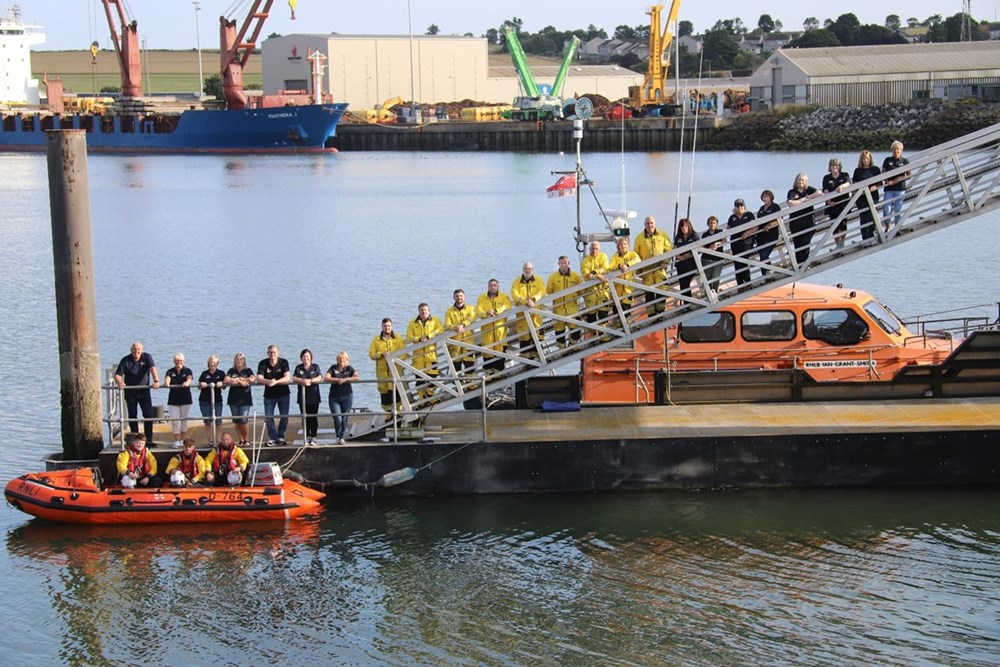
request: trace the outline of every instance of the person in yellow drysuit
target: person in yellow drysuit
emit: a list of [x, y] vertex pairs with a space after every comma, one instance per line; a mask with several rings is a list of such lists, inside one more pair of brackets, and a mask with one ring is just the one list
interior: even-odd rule
[[595, 280], [601, 281], [599, 286], [588, 289], [584, 296], [584, 302], [586, 310], [585, 317], [586, 321], [592, 323], [605, 320], [609, 312], [610, 292], [605, 274], [609, 271], [609, 260], [606, 254], [602, 251], [600, 242], [594, 241], [589, 245], [588, 253], [581, 262], [581, 277], [584, 281]]
[[376, 362], [376, 377], [379, 381], [377, 386], [380, 394], [380, 402], [384, 411], [388, 413], [392, 411], [394, 403], [397, 409], [402, 409], [398, 394], [394, 389], [388, 364], [385, 358], [387, 354], [405, 347], [403, 339], [393, 332], [392, 318], [385, 317], [381, 323], [381, 331], [372, 341], [369, 348], [369, 357]]
[[[644, 261], [665, 253], [671, 250], [673, 246], [669, 236], [663, 230], [658, 230], [655, 218], [651, 216], [647, 216], [644, 221], [644, 230], [635, 240], [635, 252]], [[663, 262], [644, 269], [642, 276], [643, 285], [666, 287], [668, 263]], [[652, 316], [665, 310], [665, 305], [661, 296], [647, 291], [645, 297], [647, 315]]]
[[[513, 307], [510, 297], [499, 291], [499, 281], [495, 278], [491, 278], [488, 282], [488, 290], [477, 299], [476, 312], [479, 319], [491, 318], [509, 310]], [[481, 332], [482, 339], [481, 343], [483, 347], [501, 352], [506, 351], [506, 342], [507, 330], [506, 319], [501, 319], [484, 325]], [[503, 370], [505, 362], [505, 358], [484, 354], [483, 370]]]
[[[547, 282], [547, 293], [552, 294], [567, 289], [576, 287], [583, 281], [579, 273], [571, 269], [569, 258], [561, 255], [558, 259], [558, 270], [550, 275]], [[574, 292], [572, 295], [561, 297], [553, 301], [552, 308], [553, 313], [566, 317], [575, 317], [579, 311], [579, 292]], [[554, 320], [554, 327], [558, 344], [562, 347], [578, 342], [581, 333], [579, 329], [560, 320]]]
[[[474, 343], [474, 332], [471, 326], [476, 319], [476, 309], [465, 300], [466, 296], [464, 290], [456, 289], [453, 293], [454, 304], [447, 309], [445, 315], [445, 329], [454, 332], [452, 338], [459, 341], [470, 343]], [[448, 350], [456, 369], [460, 374], [463, 369], [475, 367], [475, 352], [463, 347], [448, 344]]]
[[[514, 306], [522, 306], [535, 307], [540, 299], [546, 295], [546, 287], [542, 280], [533, 274], [533, 263], [526, 261], [523, 265], [521, 275], [514, 280], [511, 289], [511, 298]], [[523, 314], [517, 317], [516, 328], [520, 342], [519, 346], [522, 351], [533, 348], [534, 344], [530, 333], [527, 315]], [[542, 316], [538, 314], [531, 314], [531, 321], [536, 330], [542, 325]]]
[[[425, 342], [444, 332], [444, 328], [439, 318], [430, 314], [429, 306], [426, 302], [418, 305], [418, 316], [409, 323], [406, 334], [406, 342], [411, 343]], [[413, 353], [411, 359], [412, 365], [429, 376], [434, 377], [438, 376], [436, 344], [431, 344], [416, 349]], [[417, 393], [420, 398], [430, 398], [434, 393], [434, 385], [425, 381], [417, 384]]]

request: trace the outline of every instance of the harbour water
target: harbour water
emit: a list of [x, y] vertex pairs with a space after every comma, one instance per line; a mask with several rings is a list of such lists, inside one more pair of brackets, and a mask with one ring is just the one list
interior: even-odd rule
[[[334, 503], [322, 518], [290, 526], [74, 528], [45, 525], [7, 507], [0, 514], [6, 547], [0, 554], [0, 583], [7, 592], [0, 645], [16, 664], [265, 664], [321, 661], [340, 664], [996, 664], [1000, 649], [1000, 492], [994, 489], [876, 489], [861, 490], [516, 497]], [[291, 362], [308, 346], [324, 369], [343, 348], [366, 379], [374, 375], [366, 349], [384, 315], [403, 328], [421, 300], [442, 316], [457, 286], [475, 298], [494, 275], [507, 287], [527, 259], [546, 277], [561, 254], [572, 255], [573, 200], [545, 198], [552, 170], [573, 168], [570, 155], [348, 153], [318, 157], [91, 157], [89, 163], [102, 365], [109, 368], [140, 338], [164, 369], [178, 350], [197, 373], [213, 352], [227, 364], [238, 350], [254, 363], [275, 342]], [[0, 234], [7, 257], [0, 265], [0, 478], [40, 468], [40, 457], [59, 448], [57, 348], [45, 157], [0, 154]], [[996, 257], [1000, 215], [993, 213], [821, 275], [815, 281], [849, 285], [874, 292], [903, 317], [981, 303], [980, 314], [996, 317]], [[710, 213], [725, 219], [736, 196], [753, 204], [764, 187], [782, 196], [802, 169], [819, 184], [829, 155], [714, 153], [698, 155], [690, 214], [699, 231]], [[671, 227], [679, 188], [683, 215], [692, 181], [690, 159], [666, 154], [625, 156], [626, 205]], [[605, 207], [621, 205], [621, 157], [584, 156]], [[602, 221], [585, 198], [584, 228], [597, 231]], [[373, 387], [362, 386], [355, 404], [376, 405]]]

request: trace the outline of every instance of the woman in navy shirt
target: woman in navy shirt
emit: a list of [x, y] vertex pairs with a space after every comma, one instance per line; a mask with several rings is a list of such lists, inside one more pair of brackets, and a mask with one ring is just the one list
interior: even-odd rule
[[323, 381], [322, 373], [319, 366], [313, 362], [311, 350], [303, 349], [300, 354], [301, 363], [295, 367], [292, 378], [293, 382], [298, 385], [298, 395], [297, 402], [301, 413], [305, 415], [306, 431], [305, 436], [307, 445], [317, 445], [315, 438], [318, 431], [318, 412], [321, 399], [319, 386]]
[[336, 363], [329, 368], [324, 378], [326, 382], [330, 383], [329, 400], [330, 410], [333, 416], [337, 440], [339, 444], [345, 444], [348, 421], [347, 416], [351, 409], [353, 401], [353, 390], [351, 384], [359, 379], [358, 373], [350, 364], [348, 352], [342, 351], [337, 354]]
[[198, 385], [200, 389], [199, 400], [200, 410], [206, 426], [213, 424], [213, 407], [214, 409], [214, 423], [216, 430], [213, 434], [213, 443], [218, 440], [218, 430], [222, 425], [223, 402], [222, 397], [222, 388], [226, 375], [219, 367], [219, 356], [211, 355], [207, 361], [207, 369], [200, 374]]
[[[697, 269], [696, 262], [691, 253], [687, 252], [677, 256], [676, 267], [681, 293], [685, 295], [691, 296], [690, 285]], [[690, 220], [685, 218], [680, 220], [677, 234], [674, 238], [674, 248], [680, 248], [698, 241], [700, 237], [694, 230]]]
[[164, 377], [164, 383], [169, 389], [167, 404], [171, 425], [175, 440], [173, 447], [179, 449], [183, 447], [182, 441], [187, 437], [187, 418], [192, 402], [192, 397], [190, 386], [193, 380], [193, 373], [190, 368], [185, 366], [185, 356], [181, 353], [176, 353], [173, 360], [175, 365], [167, 370]]
[[234, 426], [240, 438], [240, 446], [248, 445], [248, 438], [247, 417], [253, 405], [252, 395], [250, 387], [256, 382], [255, 372], [247, 366], [245, 354], [241, 352], [234, 355], [233, 366], [228, 371], [224, 383], [230, 387], [227, 400], [233, 419]]

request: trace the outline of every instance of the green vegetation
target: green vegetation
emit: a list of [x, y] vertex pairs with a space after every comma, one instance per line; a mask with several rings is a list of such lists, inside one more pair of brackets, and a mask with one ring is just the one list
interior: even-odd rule
[[[979, 22], [962, 12], [945, 19], [939, 13], [921, 21], [912, 17], [903, 22], [897, 14], [888, 15], [883, 25], [872, 24], [862, 25], [853, 12], [820, 22], [816, 17], [809, 17], [803, 22], [802, 34], [788, 44], [793, 47], [847, 46], [903, 43], [907, 41], [899, 31], [905, 28], [927, 28], [925, 39], [930, 42], [961, 41], [963, 21], [972, 40], [986, 39], [988, 22]], [[685, 77], [716, 71], [752, 70], [761, 64], [768, 53], [756, 54], [740, 47], [740, 41], [760, 38], [783, 29], [783, 23], [769, 14], [761, 14], [753, 31], [748, 29], [739, 18], [721, 19], [700, 35], [703, 45], [702, 54], [689, 54], [682, 45], [680, 52], [680, 74]], [[513, 27], [526, 53], [530, 55], [560, 57], [565, 43], [574, 35], [585, 42], [595, 37], [608, 38], [606, 31], [591, 25], [586, 29], [561, 30], [549, 25], [536, 33], [524, 32], [522, 19], [513, 16], [497, 28], [491, 28], [484, 33], [489, 42], [505, 49], [504, 28]], [[648, 43], [650, 27], [648, 22], [635, 26], [621, 25], [616, 27], [612, 38]], [[607, 61], [640, 72], [646, 71], [646, 63], [631, 53], [620, 56], [612, 56]], [[689, 21], [678, 21], [678, 36], [694, 35], [694, 25]]]

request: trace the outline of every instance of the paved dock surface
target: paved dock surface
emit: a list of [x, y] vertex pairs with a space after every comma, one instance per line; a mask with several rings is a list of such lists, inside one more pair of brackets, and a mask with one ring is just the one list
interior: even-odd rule
[[[664, 436], [697, 438], [706, 437], [898, 432], [929, 432], [947, 430], [1000, 430], [1000, 397], [983, 398], [805, 403], [759, 403], [668, 406], [626, 406], [586, 407], [578, 412], [544, 413], [539, 411], [517, 410], [490, 411], [486, 418], [486, 440], [494, 442], [639, 439]], [[428, 416], [423, 433], [400, 429], [399, 441], [411, 441], [422, 435], [443, 443], [477, 441], [483, 438], [482, 412], [450, 411]], [[290, 448], [303, 445], [301, 418], [291, 414], [286, 439]], [[320, 446], [334, 445], [332, 418], [323, 414], [317, 439]], [[168, 424], [157, 424], [156, 449], [170, 448], [173, 441]], [[211, 435], [200, 422], [192, 426], [188, 434], [202, 447], [211, 442]], [[366, 440], [348, 442], [357, 445], [379, 445], [383, 442], [370, 436]], [[352, 417], [360, 422], [372, 419], [371, 414]], [[222, 429], [233, 432], [231, 423], [226, 422]]]

